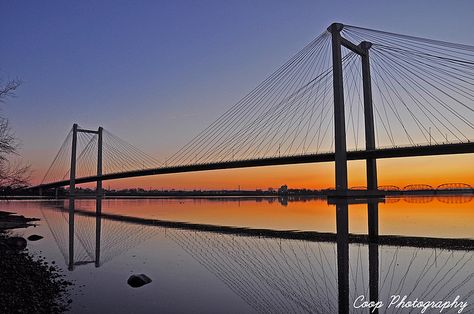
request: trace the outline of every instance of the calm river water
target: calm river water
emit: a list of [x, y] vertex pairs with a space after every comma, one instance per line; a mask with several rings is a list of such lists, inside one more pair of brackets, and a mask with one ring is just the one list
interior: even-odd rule
[[[474, 251], [457, 248], [436, 248], [401, 245], [369, 245], [365, 243], [310, 239], [288, 239], [289, 232], [282, 232], [282, 236], [255, 236], [246, 232], [176, 227], [149, 221], [155, 220], [258, 229], [309, 231], [331, 233], [336, 232], [336, 206], [319, 199], [292, 200], [273, 198], [232, 198], [190, 199], [104, 199], [99, 205], [104, 215], [99, 219], [95, 217], [97, 200], [75, 200], [74, 224], [70, 226], [69, 201], [1, 201], [0, 209], [41, 219], [36, 226], [13, 232], [26, 237], [32, 234], [43, 235], [43, 240], [28, 243], [30, 250], [59, 265], [69, 279], [74, 281], [71, 310], [75, 313], [306, 313], [337, 313], [339, 308], [347, 306], [350, 313], [368, 313], [369, 309], [359, 308], [361, 296], [368, 300], [370, 292], [383, 302], [380, 313], [420, 313], [422, 309], [387, 307], [393, 295], [407, 296], [406, 301], [452, 301], [459, 296], [458, 302], [468, 302], [463, 313], [474, 313]], [[470, 196], [390, 198], [379, 204], [379, 234], [421, 237], [474, 239], [474, 199]], [[367, 235], [367, 204], [349, 205], [349, 233]], [[126, 284], [130, 274], [146, 274], [153, 282], [140, 288], [132, 288]], [[460, 307], [441, 312], [458, 313]], [[439, 313], [439, 309], [429, 309], [424, 313]], [[348, 257], [341, 253], [344, 247], [348, 248]]]

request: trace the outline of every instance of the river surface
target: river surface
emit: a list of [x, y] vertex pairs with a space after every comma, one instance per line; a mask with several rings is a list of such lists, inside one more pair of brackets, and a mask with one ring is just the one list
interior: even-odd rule
[[[56, 263], [74, 283], [71, 308], [72, 313], [332, 313], [345, 308], [351, 313], [369, 313], [369, 308], [359, 308], [363, 296], [367, 300], [370, 294], [383, 303], [379, 313], [420, 313], [422, 309], [387, 307], [393, 298], [407, 296], [406, 301], [452, 301], [459, 295], [458, 302], [468, 302], [462, 313], [474, 313], [474, 251], [469, 249], [423, 247], [404, 245], [372, 245], [343, 240], [292, 239], [288, 237], [294, 231], [308, 231], [322, 233], [336, 233], [336, 207], [321, 199], [235, 198], [184, 198], [180, 199], [125, 199], [83, 200], [19, 201], [0, 202], [0, 210], [15, 212], [24, 216], [40, 218], [36, 226], [12, 232], [26, 237], [32, 234], [42, 235], [44, 239], [28, 243], [30, 251]], [[472, 196], [421, 197], [389, 198], [378, 204], [379, 234], [427, 238], [474, 239], [474, 200]], [[368, 204], [348, 204], [349, 233], [367, 234]], [[281, 236], [257, 236], [231, 228], [225, 230], [163, 225], [157, 220], [206, 225], [281, 231]], [[142, 273], [151, 278], [151, 283], [139, 288], [132, 288], [126, 284], [129, 275]], [[445, 310], [441, 313], [458, 313], [459, 308]], [[97, 205], [103, 214], [101, 218], [96, 218]], [[439, 313], [439, 309], [430, 309], [424, 313]], [[74, 215], [70, 216], [70, 205], [74, 205]]]

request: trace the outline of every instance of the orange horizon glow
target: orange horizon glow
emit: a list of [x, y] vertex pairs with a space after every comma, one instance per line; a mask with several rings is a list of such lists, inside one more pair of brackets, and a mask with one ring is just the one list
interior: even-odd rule
[[[228, 189], [233, 190], [248, 190], [277, 188], [285, 184], [290, 188], [322, 189], [334, 187], [334, 166], [333, 162], [323, 163], [274, 166], [206, 171], [187, 173], [159, 175], [124, 179], [110, 180], [103, 183], [105, 188], [117, 189], [130, 188], [157, 189], [210, 190]], [[410, 184], [426, 184], [436, 187], [441, 184], [458, 182], [474, 185], [474, 154], [382, 159], [377, 161], [379, 186], [386, 185], [393, 185], [403, 187]], [[365, 171], [365, 161], [348, 161], [348, 175], [349, 187], [360, 186], [366, 186]], [[40, 182], [39, 176], [33, 178], [33, 182]], [[93, 184], [85, 184], [81, 186], [93, 187]]]

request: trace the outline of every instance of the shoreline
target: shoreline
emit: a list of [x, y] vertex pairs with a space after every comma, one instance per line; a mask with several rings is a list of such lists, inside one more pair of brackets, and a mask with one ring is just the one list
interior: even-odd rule
[[8, 212], [4, 211], [0, 211], [0, 233], [3, 231], [7, 230], [25, 228], [36, 225], [35, 224], [31, 222], [38, 221], [41, 219], [35, 218], [27, 218], [22, 215], [18, 215], [15, 213]]
[[[317, 199], [332, 199], [332, 193], [290, 193], [286, 194], [248, 193], [222, 193], [202, 192], [198, 193], [194, 192], [162, 193], [139, 193], [135, 194], [117, 193], [106, 193], [101, 196], [104, 199], [189, 199], [193, 198], [198, 199], [236, 199], [240, 198], [245, 199], [286, 199], [290, 200]], [[410, 197], [453, 197], [457, 196], [468, 197], [474, 197], [474, 191], [444, 191], [430, 190], [428, 191], [384, 191], [383, 195], [367, 195], [363, 193], [365, 191], [351, 191], [355, 194], [345, 197], [348, 199], [373, 198], [387, 198]], [[45, 195], [41, 196], [29, 195], [5, 195], [0, 197], [0, 201], [31, 200], [44, 200], [69, 199], [70, 195]], [[98, 197], [96, 194], [79, 194], [73, 197], [76, 199], [94, 199]]]
[[53, 261], [49, 263], [42, 257], [29, 251], [27, 247], [29, 241], [24, 238], [12, 235], [12, 230], [34, 226], [34, 221], [40, 221], [36, 218], [29, 218], [9, 212], [0, 211], [0, 279], [0, 313], [62, 313], [67, 311], [72, 301], [69, 297], [69, 289], [72, 283], [64, 279], [61, 269]]

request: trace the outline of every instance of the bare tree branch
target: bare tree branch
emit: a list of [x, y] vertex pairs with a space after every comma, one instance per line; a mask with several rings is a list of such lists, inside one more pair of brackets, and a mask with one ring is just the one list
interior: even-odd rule
[[[30, 166], [17, 162], [10, 161], [11, 157], [15, 155], [18, 156], [18, 151], [19, 143], [10, 127], [8, 119], [4, 117], [0, 116], [0, 190], [13, 189], [28, 185], [31, 173]], [[21, 81], [17, 80], [10, 80], [4, 85], [0, 87], [0, 102], [3, 103], [8, 97], [14, 97], [16, 89], [21, 85]]]
[[18, 162], [12, 163], [8, 161], [3, 161], [5, 162], [0, 162], [0, 189], [10, 188], [15, 189], [20, 187], [27, 186], [29, 182], [31, 174], [30, 166]]
[[5, 160], [8, 155], [15, 154], [18, 147], [18, 143], [13, 133], [10, 128], [8, 119], [0, 116], [0, 162]]
[[[5, 100], [9, 97], [14, 97], [16, 89], [22, 84], [21, 80], [15, 79], [13, 80], [9, 80], [5, 85], [1, 86], [0, 87], [0, 102], [5, 102]], [[0, 84], [2, 83], [0, 80]]]

